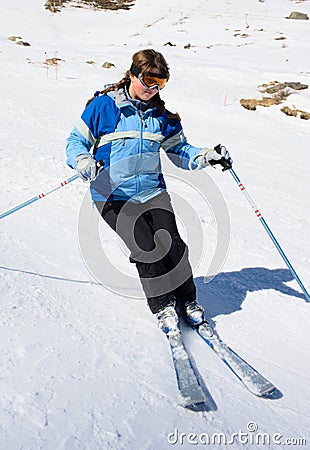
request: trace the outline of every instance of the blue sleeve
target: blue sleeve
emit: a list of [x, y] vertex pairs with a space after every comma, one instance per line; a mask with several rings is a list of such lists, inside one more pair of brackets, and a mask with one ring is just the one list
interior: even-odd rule
[[107, 133], [114, 132], [116, 124], [120, 114], [119, 110], [115, 104], [114, 100], [105, 94], [100, 97], [96, 97], [85, 109], [79, 121], [68, 137], [66, 147], [67, 163], [71, 168], [75, 168], [75, 161], [77, 156], [83, 154], [87, 154], [94, 145], [100, 136]]
[[[201, 147], [196, 147], [188, 143], [183, 131], [183, 129], [180, 121], [176, 119], [167, 119], [164, 123], [162, 132], [165, 137], [161, 145], [161, 146], [166, 153], [169, 158], [175, 165], [189, 171], [189, 162], [191, 158], [195, 156], [201, 151]], [[197, 163], [194, 161], [191, 168], [195, 169], [197, 167]]]
[[74, 169], [76, 168], [76, 157], [83, 154], [88, 154], [93, 144], [82, 135], [76, 127], [75, 127], [70, 134], [67, 140], [66, 148], [67, 162], [68, 166]]

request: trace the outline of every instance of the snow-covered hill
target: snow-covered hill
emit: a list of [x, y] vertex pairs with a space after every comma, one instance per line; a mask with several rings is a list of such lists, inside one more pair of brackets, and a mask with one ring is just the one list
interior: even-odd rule
[[[233, 433], [248, 433], [242, 438], [236, 436], [231, 448], [262, 448], [258, 433], [265, 433], [270, 442], [269, 448], [306, 447], [298, 438], [309, 439], [310, 406], [309, 305], [230, 175], [219, 170], [209, 170], [204, 174], [206, 186], [221, 192], [222, 206], [212, 197], [208, 204], [190, 184], [195, 184], [195, 178], [173, 168], [163, 155], [169, 189], [175, 201], [181, 232], [190, 240], [200, 223], [203, 233], [201, 254], [194, 238], [191, 256], [195, 261], [195, 278], [201, 303], [223, 339], [273, 382], [284, 395], [278, 400], [261, 400], [246, 391], [214, 354], [192, 332], [186, 332], [185, 339], [216, 406], [214, 411], [199, 414], [179, 407], [173, 368], [167, 343], [143, 299], [126, 297], [103, 286], [91, 276], [80, 255], [77, 228], [80, 207], [88, 188], [79, 180], [45, 198], [1, 220], [1, 316], [0, 339], [1, 381], [0, 408], [0, 449], [51, 450], [159, 449], [199, 447], [220, 448], [218, 444], [203, 445], [207, 435], [222, 433], [229, 440]], [[310, 21], [286, 19], [293, 10], [310, 14], [310, 1], [268, 0], [263, 1], [181, 0], [137, 0], [130, 11], [95, 11], [68, 7], [54, 15], [44, 10], [44, 0], [3, 0], [1, 5], [0, 56], [1, 109], [0, 146], [1, 213], [75, 174], [65, 164], [64, 148], [66, 138], [80, 115], [86, 100], [106, 83], [118, 81], [130, 65], [132, 52], [149, 46], [163, 52], [171, 68], [171, 79], [163, 92], [167, 107], [180, 113], [188, 140], [195, 145], [210, 146], [222, 142], [228, 147], [234, 159], [234, 168], [263, 212], [264, 216], [306, 287], [310, 288], [309, 225], [309, 121], [285, 115], [280, 110], [284, 104], [310, 112], [310, 89], [295, 92], [282, 104], [250, 111], [240, 107], [239, 98], [262, 98], [257, 86], [273, 81], [309, 83], [309, 39]], [[231, 241], [221, 254], [220, 273], [210, 284], [203, 283], [217, 245], [217, 220], [222, 218], [226, 207], [229, 214], [230, 228], [224, 228]], [[100, 235], [103, 248], [127, 278], [135, 274], [118, 242], [110, 231], [101, 224]], [[179, 204], [180, 196], [193, 208], [195, 221], [188, 223]], [[43, 64], [46, 58], [60, 58], [57, 66]], [[31, 46], [17, 45], [9, 36], [17, 36]], [[102, 69], [103, 62], [112, 62], [114, 67]]]

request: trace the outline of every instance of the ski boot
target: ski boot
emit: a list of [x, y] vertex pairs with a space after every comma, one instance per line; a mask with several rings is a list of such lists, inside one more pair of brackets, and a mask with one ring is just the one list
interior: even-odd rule
[[205, 321], [204, 316], [204, 308], [200, 305], [198, 304], [196, 300], [193, 301], [185, 303], [185, 317], [188, 323], [193, 326], [197, 326], [202, 324]]
[[209, 323], [205, 320], [204, 315], [204, 308], [195, 301], [185, 303], [185, 317], [188, 323], [192, 326], [199, 329], [199, 332], [204, 334], [205, 337], [211, 338], [214, 333], [212, 328]]
[[177, 333], [180, 331], [178, 325], [179, 319], [175, 309], [175, 307], [173, 303], [169, 303], [169, 304], [157, 313], [156, 312], [156, 317], [158, 320], [158, 326], [165, 334], [169, 335]]

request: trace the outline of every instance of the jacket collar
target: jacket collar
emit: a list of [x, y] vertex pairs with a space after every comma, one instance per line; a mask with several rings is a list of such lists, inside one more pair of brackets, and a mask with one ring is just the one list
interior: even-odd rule
[[120, 88], [117, 90], [112, 92], [112, 94], [114, 98], [116, 104], [119, 108], [130, 105], [131, 103], [127, 96], [124, 88]]
[[145, 102], [133, 99], [130, 96], [128, 90], [126, 86], [124, 86], [113, 92], [112, 93], [114, 97], [116, 105], [118, 108], [122, 108], [128, 106], [132, 106], [139, 111], [144, 112], [155, 109], [151, 106], [151, 99], [149, 102]]

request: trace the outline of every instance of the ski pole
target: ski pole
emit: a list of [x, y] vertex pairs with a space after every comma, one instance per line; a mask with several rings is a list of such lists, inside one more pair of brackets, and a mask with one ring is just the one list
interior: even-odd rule
[[231, 167], [229, 170], [234, 179], [238, 185], [241, 191], [245, 196], [247, 200], [253, 209], [256, 215], [265, 229], [272, 241], [275, 246], [283, 259], [291, 273], [299, 285], [303, 292], [305, 296], [307, 302], [310, 302], [310, 297], [306, 289], [292, 266], [281, 247], [263, 217], [261, 213], [255, 204], [252, 198], [249, 194], [237, 175]]
[[75, 180], [79, 178], [79, 176], [78, 175], [74, 175], [60, 183], [59, 185], [44, 193], [41, 193], [25, 202], [5, 212], [0, 215], [0, 219], [1, 219], [25, 207], [33, 203], [38, 200], [43, 198], [55, 191], [65, 186]]

